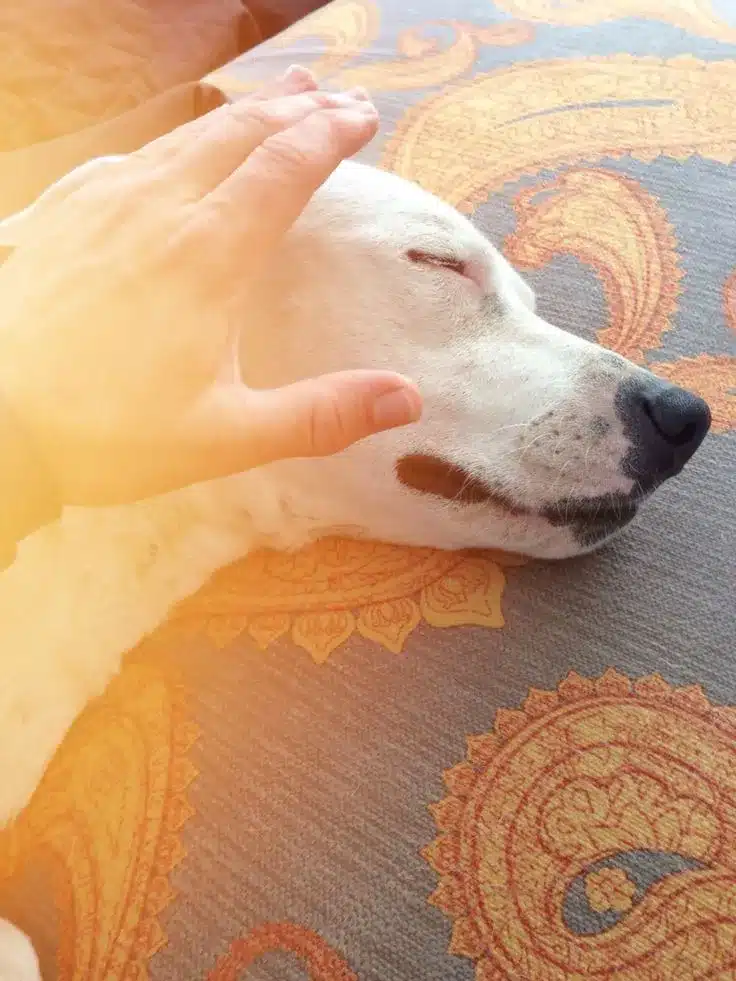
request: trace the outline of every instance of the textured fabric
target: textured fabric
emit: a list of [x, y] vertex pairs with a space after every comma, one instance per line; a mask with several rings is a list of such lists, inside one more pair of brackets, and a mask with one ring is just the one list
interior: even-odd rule
[[328, 0], [248, 0], [248, 9], [256, 21], [264, 36], [269, 38], [295, 23], [313, 11], [323, 6]]
[[87, 0], [4, 0], [0, 8], [0, 150], [9, 151], [54, 138], [112, 118], [177, 85], [196, 80], [262, 39], [259, 31], [243, 0], [107, 0], [98, 4]]
[[117, 117], [173, 87], [192, 82], [317, 8], [323, 0], [240, 0], [105, 0], [99, 4], [88, 0], [4, 0], [0, 7], [0, 153], [56, 138]]
[[214, 86], [199, 82], [190, 82], [172, 87], [121, 115], [47, 141], [0, 154], [0, 217], [5, 217], [29, 205], [50, 185], [76, 167], [94, 157], [131, 152], [177, 127], [212, 110], [226, 101], [224, 94]]
[[299, 60], [337, 84], [366, 84], [381, 106], [385, 125], [365, 157], [417, 180], [473, 215], [534, 283], [543, 315], [701, 392], [713, 406], [714, 430], [686, 474], [660, 491], [635, 525], [600, 555], [554, 565], [332, 540], [294, 556], [258, 554], [223, 572], [145, 647], [73, 729], [33, 802], [0, 844], [0, 907], [35, 938], [48, 979], [83, 981], [305, 981], [432, 981], [688, 981], [736, 978], [736, 655], [734, 644], [736, 465], [736, 20], [728, 0], [414, 0], [339, 0], [213, 78], [235, 93]]

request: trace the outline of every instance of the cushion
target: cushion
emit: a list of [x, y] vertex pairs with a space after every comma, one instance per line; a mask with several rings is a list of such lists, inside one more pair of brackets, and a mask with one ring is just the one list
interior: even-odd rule
[[494, 0], [337, 0], [208, 79], [236, 96], [296, 61], [307, 63], [330, 85], [365, 84], [383, 112], [382, 132], [363, 157], [415, 180], [462, 209], [487, 230], [537, 289], [541, 315], [703, 394], [713, 407], [713, 431], [686, 474], [660, 491], [637, 523], [601, 554], [556, 565], [329, 538], [294, 556], [260, 552], [223, 571], [129, 662], [105, 695], [76, 724], [31, 805], [0, 842], [1, 911], [31, 932], [49, 978], [84, 980], [410, 981], [562, 981], [566, 978], [651, 981], [733, 977], [736, 930], [736, 658], [734, 622], [736, 474], [736, 210], [736, 21], [726, 0]]
[[7, 0], [0, 9], [0, 151], [8, 151], [54, 138], [115, 117], [178, 84], [194, 81], [261, 39], [260, 32], [241, 0], [107, 0], [99, 5], [82, 0]]

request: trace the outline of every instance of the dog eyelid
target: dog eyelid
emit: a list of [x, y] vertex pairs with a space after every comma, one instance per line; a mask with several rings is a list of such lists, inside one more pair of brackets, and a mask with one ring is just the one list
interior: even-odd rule
[[414, 263], [434, 266], [447, 269], [460, 275], [468, 276], [468, 264], [464, 261], [455, 257], [437, 255], [417, 249], [410, 249], [406, 254], [407, 258]]

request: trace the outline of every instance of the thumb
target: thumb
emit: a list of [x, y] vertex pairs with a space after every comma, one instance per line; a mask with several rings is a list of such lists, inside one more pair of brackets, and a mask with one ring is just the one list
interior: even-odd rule
[[207, 479], [247, 469], [280, 459], [331, 455], [376, 432], [405, 425], [418, 420], [422, 409], [421, 397], [415, 385], [402, 376], [392, 372], [354, 370], [306, 380], [275, 390], [252, 390], [243, 385], [220, 386], [187, 424], [187, 442], [207, 472], [198, 479]]
[[299, 382], [281, 389], [252, 393], [260, 403], [258, 410], [264, 434], [268, 432], [270, 445], [278, 448], [278, 458], [300, 456], [325, 456], [333, 454], [374, 433], [416, 422], [421, 415], [422, 403], [418, 390], [408, 379], [391, 372], [352, 371], [333, 374]]

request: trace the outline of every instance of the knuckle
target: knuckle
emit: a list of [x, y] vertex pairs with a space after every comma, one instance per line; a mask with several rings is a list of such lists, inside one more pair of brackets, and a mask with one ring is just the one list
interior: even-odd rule
[[244, 127], [253, 128], [254, 126], [264, 128], [272, 126], [274, 121], [273, 102], [267, 99], [248, 99], [232, 106], [233, 111], [227, 113], [224, 117], [224, 122], [228, 135], [237, 135], [243, 132]]
[[244, 100], [237, 104], [228, 115], [229, 122], [233, 128], [233, 132], [242, 133], [245, 128], [250, 132], [259, 127], [265, 133], [287, 122], [296, 113], [306, 97], [292, 95], [290, 96], [271, 96], [259, 99]]
[[296, 142], [288, 132], [283, 132], [269, 138], [263, 145], [263, 151], [268, 157], [269, 168], [273, 167], [278, 174], [290, 174], [301, 171], [310, 166], [312, 155], [307, 148]]
[[354, 432], [355, 426], [351, 425], [350, 412], [346, 412], [346, 407], [335, 392], [325, 391], [316, 399], [309, 415], [309, 424], [308, 439], [311, 453], [317, 456], [327, 455], [349, 446], [355, 439]]
[[323, 92], [310, 92], [297, 94], [286, 94], [281, 96], [241, 102], [239, 110], [229, 114], [229, 120], [241, 131], [244, 126], [251, 130], [254, 126], [262, 129], [264, 133], [274, 131], [281, 127], [291, 125], [313, 112], [333, 107], [340, 102], [340, 97]]
[[322, 138], [320, 144], [320, 150], [327, 146], [331, 146], [341, 142], [343, 137], [343, 129], [340, 120], [340, 116], [333, 111], [322, 112], [320, 121], [322, 133]]
[[340, 94], [336, 94], [325, 92], [314, 92], [307, 97], [316, 107], [322, 109], [329, 108], [333, 108], [342, 104], [346, 101], [345, 97]]

